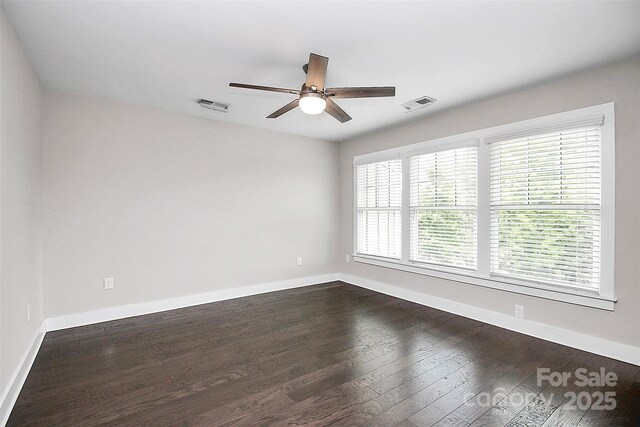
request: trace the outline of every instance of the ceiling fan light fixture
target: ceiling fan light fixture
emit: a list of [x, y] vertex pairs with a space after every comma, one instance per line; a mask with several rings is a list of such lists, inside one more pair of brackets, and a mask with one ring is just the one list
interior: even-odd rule
[[302, 111], [307, 114], [316, 115], [321, 113], [325, 110], [326, 106], [326, 101], [323, 95], [319, 93], [308, 93], [300, 95], [299, 106]]

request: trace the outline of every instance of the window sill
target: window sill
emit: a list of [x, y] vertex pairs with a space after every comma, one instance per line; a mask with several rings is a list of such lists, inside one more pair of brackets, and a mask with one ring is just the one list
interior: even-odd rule
[[474, 272], [465, 273], [445, 268], [440, 269], [416, 265], [408, 265], [396, 260], [355, 254], [351, 256], [353, 261], [366, 264], [394, 269], [413, 273], [455, 281], [467, 284], [479, 286], [563, 302], [606, 310], [613, 311], [617, 299], [600, 296], [596, 291], [582, 290], [560, 287], [555, 288], [550, 285], [543, 285], [537, 286], [533, 284], [516, 283], [495, 278], [480, 277]]

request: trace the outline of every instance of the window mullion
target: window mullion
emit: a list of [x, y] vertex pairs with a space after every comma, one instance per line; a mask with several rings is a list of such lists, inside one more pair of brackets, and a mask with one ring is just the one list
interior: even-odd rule
[[410, 259], [410, 159], [407, 155], [403, 155], [402, 160], [402, 197], [401, 220], [401, 262], [408, 263]]
[[479, 275], [488, 277], [490, 273], [490, 239], [491, 231], [490, 180], [490, 147], [488, 143], [483, 142], [478, 145], [478, 153], [477, 198], [477, 265], [477, 271]]

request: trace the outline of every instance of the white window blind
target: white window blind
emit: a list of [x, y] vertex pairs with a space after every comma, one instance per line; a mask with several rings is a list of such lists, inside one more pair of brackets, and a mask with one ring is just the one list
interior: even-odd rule
[[477, 259], [477, 146], [467, 146], [413, 156], [410, 160], [410, 261], [472, 269], [476, 269]]
[[401, 238], [402, 176], [402, 159], [396, 159], [357, 166], [357, 253], [399, 259], [401, 255]]
[[490, 271], [492, 275], [510, 277], [539, 282], [598, 289], [600, 280], [601, 162], [600, 153], [601, 143], [599, 122], [494, 141], [490, 145], [490, 208], [491, 212]]

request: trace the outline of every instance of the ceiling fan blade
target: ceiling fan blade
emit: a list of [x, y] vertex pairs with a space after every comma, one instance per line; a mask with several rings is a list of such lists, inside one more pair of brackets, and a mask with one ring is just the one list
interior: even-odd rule
[[299, 99], [295, 99], [295, 100], [287, 104], [273, 113], [266, 117], [269, 118], [276, 118], [289, 111], [297, 107], [299, 103]]
[[328, 62], [328, 58], [326, 57], [311, 53], [309, 59], [307, 71], [307, 77], [305, 85], [309, 88], [315, 86], [320, 91], [324, 89], [324, 85], [326, 73]]
[[327, 96], [332, 96], [336, 98], [356, 98], [379, 97], [391, 97], [395, 96], [395, 87], [348, 87], [344, 88], [329, 88], [324, 91]]
[[284, 93], [300, 95], [300, 90], [282, 88], [254, 85], [248, 84], [234, 83], [230, 83], [229, 86], [234, 87], [259, 90], [267, 91]]
[[334, 102], [328, 98], [326, 100], [326, 107], [325, 111], [338, 120], [342, 123], [344, 123], [352, 119], [347, 113], [343, 110]]

